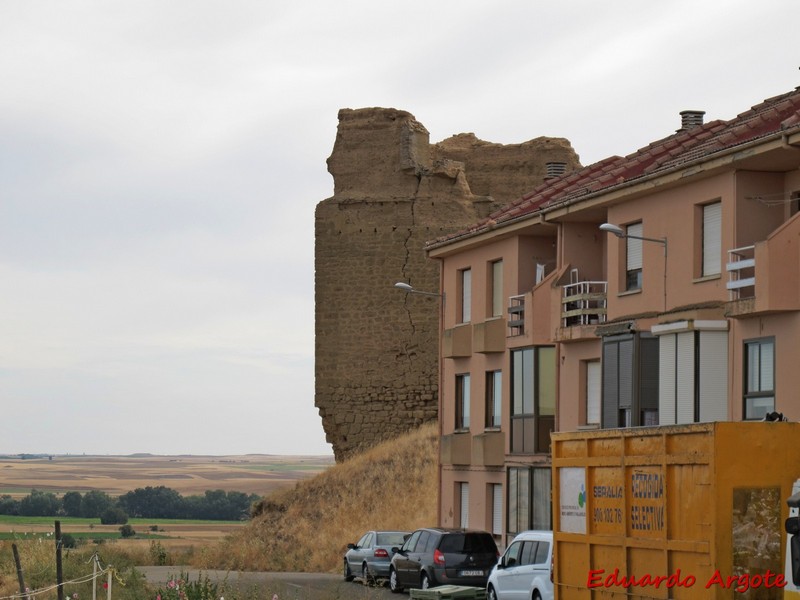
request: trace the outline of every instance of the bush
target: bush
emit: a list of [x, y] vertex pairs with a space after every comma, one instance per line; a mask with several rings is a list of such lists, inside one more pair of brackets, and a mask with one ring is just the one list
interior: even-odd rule
[[149, 552], [152, 563], [157, 566], [163, 566], [168, 564], [168, 553], [161, 543], [157, 541], [151, 541]]
[[79, 545], [77, 539], [73, 536], [67, 533], [68, 534], [62, 534], [61, 538], [61, 542], [62, 548], [75, 548]]
[[122, 525], [126, 524], [128, 520], [128, 516], [122, 509], [115, 507], [110, 507], [103, 512], [100, 518], [102, 524], [109, 525], [118, 524]]
[[136, 533], [132, 526], [127, 524], [120, 527], [119, 530], [123, 538], [127, 538], [134, 537]]

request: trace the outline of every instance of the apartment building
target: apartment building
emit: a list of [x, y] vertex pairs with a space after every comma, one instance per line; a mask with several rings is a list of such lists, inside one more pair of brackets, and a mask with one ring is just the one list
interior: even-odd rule
[[428, 256], [441, 263], [442, 319], [440, 366], [441, 477], [440, 506], [442, 524], [491, 530], [502, 544], [518, 530], [551, 527], [549, 433], [553, 430], [630, 427], [723, 420], [760, 420], [776, 410], [795, 421], [800, 415], [800, 237], [800, 88], [762, 102], [728, 121], [704, 122], [702, 111], [683, 111], [675, 133], [625, 157], [614, 156], [546, 183], [467, 230], [427, 243]]

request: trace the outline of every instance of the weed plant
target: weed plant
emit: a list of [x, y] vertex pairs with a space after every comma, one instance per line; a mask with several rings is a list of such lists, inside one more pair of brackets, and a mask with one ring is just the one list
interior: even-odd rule
[[373, 529], [408, 530], [436, 524], [438, 495], [437, 480], [437, 463], [438, 441], [436, 424], [428, 424], [409, 434], [383, 443], [328, 470], [312, 479], [299, 482], [294, 488], [273, 493], [255, 506], [253, 518], [249, 524], [217, 545], [205, 548], [194, 555], [193, 563], [197, 568], [250, 571], [334, 572], [340, 570], [347, 543], [356, 542], [364, 532]]

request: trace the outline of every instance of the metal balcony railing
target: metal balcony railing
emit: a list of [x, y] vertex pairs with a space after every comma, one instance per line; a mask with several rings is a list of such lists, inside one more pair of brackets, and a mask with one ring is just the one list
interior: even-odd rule
[[729, 291], [729, 299], [733, 301], [746, 298], [750, 298], [755, 296], [755, 264], [754, 245], [733, 249], [728, 251], [728, 261], [726, 265], [726, 269], [728, 273], [728, 281], [725, 286]]
[[508, 316], [507, 322], [509, 329], [509, 335], [512, 336], [524, 335], [524, 322], [525, 312], [524, 295], [517, 295], [509, 297]]
[[563, 327], [597, 324], [605, 322], [607, 309], [607, 281], [581, 281], [562, 286], [563, 291], [561, 316]]

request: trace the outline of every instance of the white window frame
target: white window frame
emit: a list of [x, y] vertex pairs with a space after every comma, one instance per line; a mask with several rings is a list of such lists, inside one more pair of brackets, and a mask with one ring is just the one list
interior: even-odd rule
[[[776, 344], [775, 338], [771, 337], [744, 341], [744, 381], [743, 420], [761, 420], [765, 414], [775, 410], [775, 366]], [[754, 410], [757, 406], [764, 407], [756, 412]], [[750, 359], [755, 358], [757, 365]]]
[[455, 427], [457, 430], [470, 429], [470, 402], [471, 396], [470, 392], [471, 378], [469, 373], [464, 373], [456, 375], [456, 420]]

